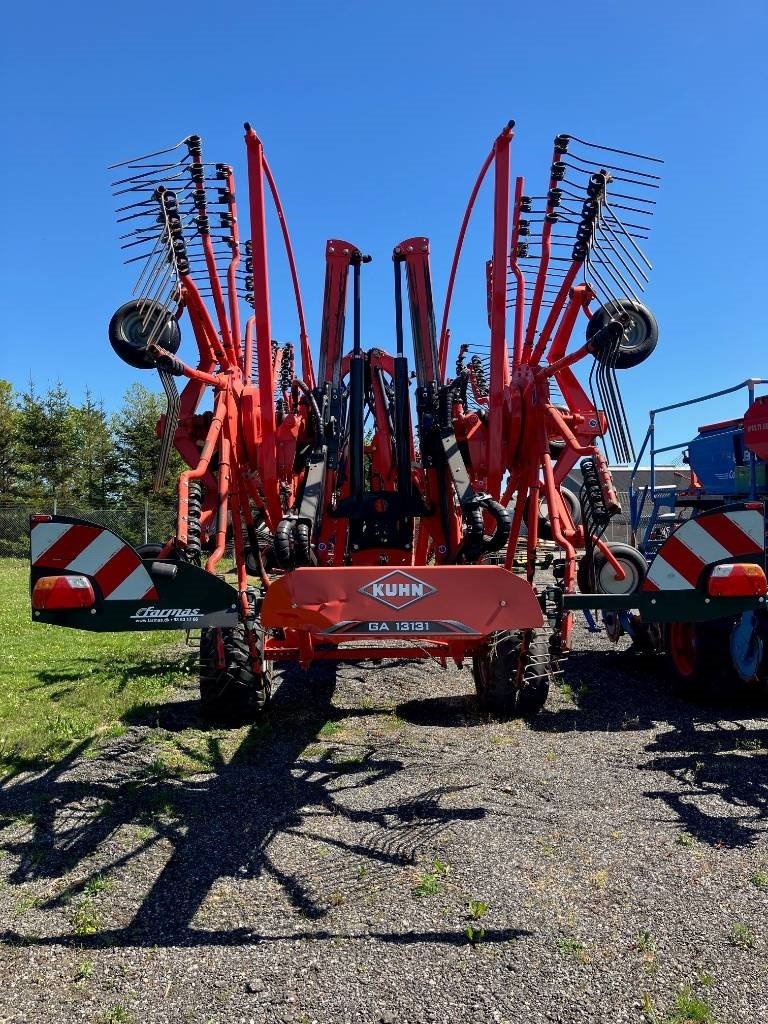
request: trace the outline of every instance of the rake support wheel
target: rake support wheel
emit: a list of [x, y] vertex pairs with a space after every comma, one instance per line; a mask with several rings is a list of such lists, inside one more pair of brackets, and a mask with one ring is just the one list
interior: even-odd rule
[[484, 712], [501, 718], [534, 716], [543, 706], [547, 699], [553, 662], [552, 652], [547, 629], [496, 635], [479, 651], [473, 655], [473, 674], [479, 707]]
[[[234, 628], [221, 628], [205, 629], [201, 630], [199, 673], [201, 705], [207, 715], [237, 720], [253, 718], [265, 708], [271, 696], [271, 668], [263, 661], [261, 673], [253, 672], [250, 651], [244, 628], [241, 624]], [[259, 649], [263, 650], [263, 634], [259, 633]]]
[[108, 330], [110, 344], [117, 355], [129, 365], [137, 369], [154, 369], [157, 365], [157, 358], [148, 348], [148, 343], [156, 344], [173, 354], [178, 350], [181, 340], [179, 325], [163, 304], [152, 300], [130, 300], [118, 309], [111, 318]]
[[621, 299], [598, 308], [590, 320], [586, 331], [587, 341], [591, 340], [612, 321], [617, 319], [624, 326], [624, 335], [619, 344], [615, 359], [616, 369], [628, 369], [641, 364], [651, 355], [657, 345], [659, 333], [657, 321], [651, 311], [641, 303], [628, 299]]

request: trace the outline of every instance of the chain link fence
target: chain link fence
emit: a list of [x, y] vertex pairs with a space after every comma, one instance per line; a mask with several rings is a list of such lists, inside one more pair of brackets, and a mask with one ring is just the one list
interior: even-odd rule
[[135, 545], [150, 542], [164, 541], [174, 533], [176, 528], [176, 516], [173, 510], [147, 502], [142, 505], [108, 509], [96, 509], [83, 506], [72, 506], [40, 501], [33, 504], [23, 503], [0, 504], [0, 556], [27, 558], [29, 553], [29, 515], [34, 514], [59, 514], [83, 519], [110, 530]]
[[[109, 509], [95, 509], [82, 506], [65, 506], [52, 503], [39, 502], [35, 504], [17, 503], [0, 505], [0, 556], [28, 558], [28, 527], [30, 513], [55, 513], [84, 519], [111, 530], [134, 545], [150, 542], [164, 541], [176, 531], [175, 511], [147, 502], [143, 505]], [[611, 520], [604, 539], [630, 543], [632, 534], [629, 517], [629, 495], [621, 490], [618, 494], [623, 513]], [[641, 518], [639, 533], [641, 537], [649, 516], [645, 515]]]

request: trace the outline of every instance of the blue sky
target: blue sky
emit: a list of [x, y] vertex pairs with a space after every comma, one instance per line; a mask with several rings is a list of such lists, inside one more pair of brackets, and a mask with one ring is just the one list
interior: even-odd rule
[[[421, 233], [431, 237], [434, 287], [439, 310], [461, 215], [479, 165], [504, 122], [516, 119], [513, 172], [525, 174], [531, 191], [543, 191], [553, 135], [563, 132], [664, 157], [664, 184], [648, 250], [655, 268], [646, 296], [660, 323], [661, 339], [652, 360], [621, 377], [636, 441], [644, 432], [647, 409], [768, 372], [764, 302], [768, 270], [763, 180], [768, 148], [764, 63], [768, 10], [764, 2], [737, 0], [724, 8], [707, 2], [525, 5], [498, 2], [348, 3], [234, 3], [228, 8], [193, 1], [168, 9], [145, 3], [75, 7], [44, 2], [7, 11], [1, 29], [4, 242], [2, 246], [0, 376], [24, 388], [31, 374], [39, 388], [60, 379], [77, 400], [87, 386], [113, 409], [132, 380], [153, 381], [116, 360], [105, 338], [110, 313], [131, 295], [132, 273], [120, 263], [106, 164], [200, 133], [209, 157], [243, 167], [242, 122], [249, 119], [264, 140], [294, 239], [312, 340], [318, 342], [325, 238], [345, 237], [375, 257], [364, 278], [363, 326], [367, 345], [392, 346], [391, 248], [403, 238]], [[491, 243], [488, 202], [484, 202], [470, 234], [454, 303], [453, 338], [481, 337], [485, 329], [484, 264]], [[288, 280], [276, 244], [272, 285], [274, 332], [280, 338], [296, 337]], [[670, 439], [740, 410], [738, 399], [672, 420]]]

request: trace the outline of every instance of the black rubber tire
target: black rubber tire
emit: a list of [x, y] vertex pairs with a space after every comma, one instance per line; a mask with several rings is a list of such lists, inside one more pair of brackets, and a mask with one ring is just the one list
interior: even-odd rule
[[578, 561], [576, 569], [576, 579], [577, 587], [580, 593], [585, 594], [594, 592], [590, 582], [589, 565], [589, 561], [585, 553]]
[[[561, 495], [571, 515], [574, 526], [580, 525], [582, 521], [581, 505], [578, 496], [568, 488], [561, 484], [560, 489]], [[542, 513], [546, 506], [545, 499], [541, 497], [539, 505], [538, 534], [540, 540], [552, 540], [553, 536], [549, 516]], [[524, 515], [524, 523], [528, 526], [528, 505], [526, 504]]]
[[[729, 659], [734, 676], [738, 681], [745, 696], [754, 698], [765, 696], [768, 679], [768, 659], [766, 655], [768, 648], [768, 624], [764, 615], [757, 615], [753, 612], [746, 612], [741, 615], [733, 617], [728, 631], [729, 651]], [[748, 627], [753, 627], [749, 640], [748, 649], [751, 655], [750, 672], [745, 674], [743, 661], [741, 666], [738, 665], [734, 655], [734, 642], [743, 622]]]
[[147, 343], [152, 335], [158, 316], [162, 321], [162, 325], [153, 338], [153, 342], [171, 353], [175, 353], [180, 346], [181, 336], [179, 325], [175, 318], [169, 314], [162, 304], [149, 300], [131, 300], [120, 307], [113, 315], [110, 321], [108, 331], [110, 344], [118, 356], [129, 365], [138, 369], [154, 369], [157, 364], [156, 358], [147, 351]]
[[[555, 462], [566, 448], [567, 444], [564, 438], [555, 437], [553, 438], [548, 438], [548, 443], [549, 455]], [[560, 413], [570, 414], [569, 406], [561, 405], [557, 405], [553, 407]]]
[[[208, 716], [229, 721], [237, 721], [253, 719], [263, 712], [271, 697], [272, 681], [271, 664], [264, 661], [262, 673], [257, 674], [252, 670], [250, 652], [245, 636], [244, 628], [241, 624], [234, 628], [221, 628], [205, 629], [201, 630], [199, 671], [200, 697], [203, 712]], [[223, 646], [224, 668], [219, 668], [219, 643]]]
[[590, 318], [586, 331], [586, 339], [590, 340], [613, 319], [617, 319], [617, 314], [626, 316], [629, 320], [629, 325], [625, 330], [625, 337], [620, 344], [615, 364], [617, 369], [626, 369], [639, 365], [649, 357], [657, 345], [659, 332], [656, 319], [647, 307], [630, 299], [621, 299], [614, 303], [610, 303], [599, 308]]
[[520, 639], [520, 633], [510, 633], [500, 637], [492, 637], [491, 642], [473, 655], [472, 669], [478, 704], [481, 711], [499, 717], [512, 717], [515, 712], [517, 697], [516, 680]]
[[648, 571], [648, 565], [645, 558], [639, 550], [629, 545], [617, 542], [608, 542], [607, 545], [619, 563], [624, 566], [628, 574], [626, 581], [616, 581], [620, 589], [608, 590], [605, 581], [601, 586], [601, 576], [604, 570], [612, 571], [610, 565], [599, 549], [594, 548], [594, 566], [596, 591], [601, 593], [630, 594], [640, 589]]
[[552, 652], [550, 646], [550, 638], [545, 630], [528, 630], [524, 635], [521, 650], [522, 671], [517, 694], [515, 712], [518, 717], [533, 718], [543, 707], [549, 694], [549, 681], [552, 668]]
[[135, 550], [141, 558], [146, 560], [155, 559], [159, 556], [162, 550], [165, 545], [160, 543], [155, 543], [149, 542], [149, 543], [138, 545]]
[[678, 622], [666, 624], [664, 642], [667, 663], [678, 686], [687, 697], [708, 700], [715, 700], [734, 696], [740, 690], [738, 678], [731, 663], [728, 647], [728, 632], [732, 620], [719, 619], [700, 623]]
[[582, 513], [580, 501], [578, 495], [566, 487], [561, 485], [560, 491], [564, 501], [568, 507], [574, 526], [579, 526], [582, 521]]
[[[548, 645], [548, 637], [540, 635], [540, 631], [528, 631], [525, 635], [519, 632], [507, 633], [497, 638], [473, 656], [473, 674], [478, 704], [481, 711], [498, 718], [524, 717], [529, 718], [538, 713], [545, 704], [549, 689], [550, 651], [541, 652], [541, 644]], [[541, 674], [542, 655], [546, 673]]]

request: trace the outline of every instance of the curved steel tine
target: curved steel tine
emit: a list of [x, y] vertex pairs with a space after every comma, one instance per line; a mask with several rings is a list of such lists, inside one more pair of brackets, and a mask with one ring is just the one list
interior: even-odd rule
[[141, 156], [118, 162], [108, 166], [108, 170], [138, 162], [175, 151], [187, 143], [191, 136], [187, 136], [178, 143], [173, 146]]
[[[661, 181], [661, 176], [647, 172], [640, 171], [633, 168], [628, 168], [599, 161], [592, 161], [579, 157], [578, 155], [569, 153], [568, 156], [572, 159], [578, 162], [610, 171], [616, 171], [627, 174], [635, 175], [641, 178], [647, 178], [657, 181]], [[568, 167], [580, 173], [587, 174], [592, 173], [580, 167], [575, 167], [566, 160], [563, 163]], [[638, 181], [634, 183], [643, 187], [659, 187], [642, 181]], [[633, 180], [631, 179], [616, 179], [619, 180]]]
[[110, 183], [112, 188], [131, 182], [138, 183], [152, 178], [156, 178], [160, 181], [165, 180], [167, 175], [161, 171], [168, 171], [185, 165], [180, 162], [166, 165], [162, 167], [155, 166], [148, 168], [139, 174], [139, 168], [144, 165], [138, 165], [136, 168], [137, 173], [133, 174], [121, 179], [118, 179]]
[[[642, 277], [647, 284], [649, 277], [644, 268], [635, 259], [632, 253], [623, 242], [621, 238], [616, 234], [610, 221], [602, 215], [599, 219], [599, 226], [605, 236], [607, 230], [615, 241], [617, 245], [630, 261], [632, 265]], [[612, 242], [606, 237], [613, 249]], [[628, 272], [630, 267], [627, 267]]]
[[604, 209], [610, 213], [613, 222], [621, 229], [621, 233], [629, 240], [631, 245], [649, 269], [653, 269], [652, 265], [635, 241], [627, 231], [625, 226], [612, 210], [610, 203], [606, 199], [604, 202]]
[[[621, 240], [616, 237], [616, 245], [606, 232], [605, 233], [598, 224], [598, 230], [595, 235], [594, 242], [595, 246], [606, 263], [611, 266], [613, 270], [625, 285], [626, 283], [619, 269], [614, 263], [614, 256], [618, 259], [637, 287], [642, 291], [649, 280], [642, 267], [636, 265], [633, 260], [631, 266], [624, 260], [623, 255], [631, 259], [631, 254], [621, 244]], [[638, 272], [640, 279], [639, 281], [632, 268]], [[604, 241], [611, 253], [602, 245]], [[599, 231], [600, 237], [597, 237]]]
[[180, 398], [173, 375], [166, 370], [158, 369], [158, 373], [166, 396], [167, 406], [158, 460], [153, 481], [153, 489], [156, 493], [161, 489], [166, 478], [171, 451], [179, 421], [180, 409]]
[[594, 148], [629, 156], [638, 159], [646, 160], [651, 162], [663, 164], [664, 160], [660, 158], [612, 147], [602, 145], [589, 142], [573, 135], [567, 133], [563, 133], [568, 139], [590, 148]]

